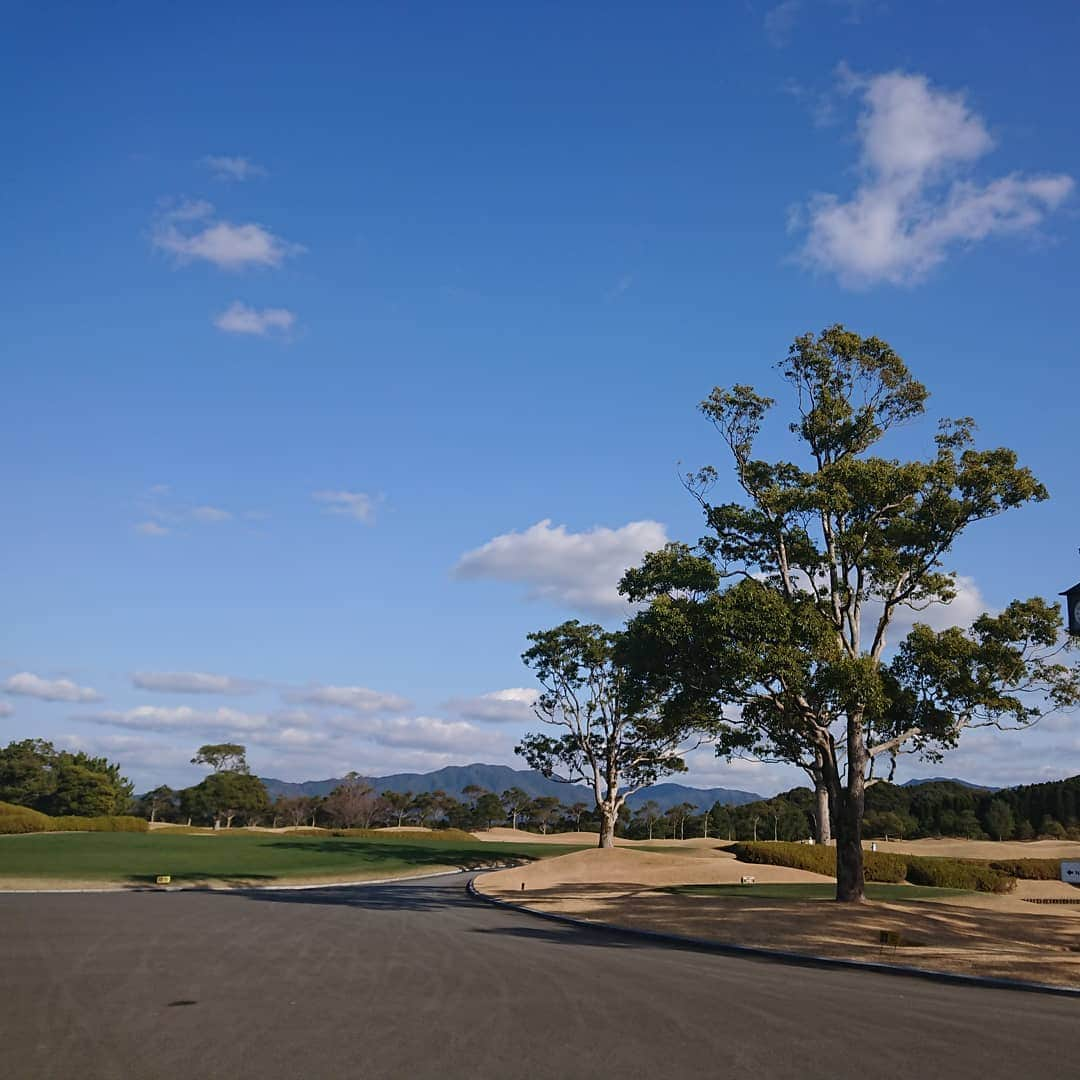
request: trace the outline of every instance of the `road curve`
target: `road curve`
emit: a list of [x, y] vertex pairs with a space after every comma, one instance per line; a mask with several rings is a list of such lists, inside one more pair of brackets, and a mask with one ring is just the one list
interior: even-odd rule
[[1080, 1018], [1080, 1001], [1034, 994], [953, 986], [860, 972], [812, 969], [677, 948], [565, 926], [498, 909], [466, 896], [462, 874], [410, 883], [286, 892], [197, 892], [0, 896], [0, 1071], [12, 1080], [207, 1078], [318, 1080], [322, 1078], [662, 1078], [694, 1075], [829, 1080], [948, 1075], [952, 1079], [1076, 1076], [1070, 1036]]

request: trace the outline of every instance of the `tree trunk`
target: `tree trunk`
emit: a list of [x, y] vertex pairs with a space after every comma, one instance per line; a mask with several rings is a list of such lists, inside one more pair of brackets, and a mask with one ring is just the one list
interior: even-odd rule
[[815, 782], [816, 812], [816, 842], [822, 844], [828, 844], [832, 838], [830, 805], [828, 788], [823, 779]]
[[860, 903], [865, 901], [863, 854], [861, 839], [861, 824], [864, 796], [861, 774], [849, 788], [841, 793], [835, 815], [836, 839], [837, 887], [836, 898], [840, 902]]
[[601, 826], [598, 847], [603, 848], [614, 848], [614, 841], [617, 812], [614, 807], [606, 806], [600, 806]]

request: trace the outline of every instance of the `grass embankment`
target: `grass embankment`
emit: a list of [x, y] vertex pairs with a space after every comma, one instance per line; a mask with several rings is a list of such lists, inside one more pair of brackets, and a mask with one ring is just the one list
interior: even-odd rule
[[[746, 885], [734, 884], [670, 886], [662, 891], [677, 895], [772, 900], [834, 900], [836, 891], [835, 886], [829, 883], [806, 882], [802, 883], [773, 883]], [[906, 885], [867, 883], [866, 888], [867, 899], [878, 901], [920, 901], [973, 895], [970, 890]]]
[[135, 885], [152, 883], [157, 875], [170, 875], [174, 884], [220, 883], [231, 884], [271, 884], [302, 880], [350, 880], [421, 873], [442, 868], [474, 868], [514, 859], [549, 858], [578, 848], [544, 844], [486, 842], [453, 838], [441, 841], [430, 834], [413, 837], [406, 834], [372, 837], [247, 834], [237, 830], [214, 834], [192, 835], [162, 833], [135, 834], [107, 833], [34, 835], [0, 840], [0, 889], [6, 881], [26, 888], [33, 883], [75, 882]]

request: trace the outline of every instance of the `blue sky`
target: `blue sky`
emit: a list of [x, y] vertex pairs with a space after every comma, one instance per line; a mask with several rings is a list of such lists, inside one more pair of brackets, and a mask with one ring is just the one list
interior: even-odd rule
[[[1080, 230], [1073, 60], [1080, 13], [1073, 4], [785, 2], [778, 4], [305, 4], [11, 4], [0, 52], [5, 146], [3, 525], [0, 741], [37, 735], [109, 753], [141, 784], [193, 780], [190, 753], [211, 738], [239, 737], [258, 771], [291, 779], [512, 759], [513, 740], [527, 722], [528, 677], [519, 660], [527, 632], [573, 615], [618, 622], [612, 591], [620, 569], [666, 538], [697, 539], [699, 515], [677, 481], [678, 464], [724, 463], [715, 434], [694, 408], [713, 385], [748, 381], [776, 391], [772, 366], [796, 334], [838, 322], [888, 339], [932, 390], [931, 418], [896, 441], [896, 452], [925, 450], [938, 416], [974, 415], [985, 443], [1013, 445], [1050, 488], [1053, 501], [973, 530], [952, 563], [967, 579], [952, 620], [1024, 595], [1053, 595], [1080, 577], [1075, 451]], [[1072, 719], [1020, 736], [975, 734], [936, 771], [1000, 783], [1080, 772], [1080, 742]], [[771, 791], [798, 781], [797, 773], [696, 755], [691, 781]]]

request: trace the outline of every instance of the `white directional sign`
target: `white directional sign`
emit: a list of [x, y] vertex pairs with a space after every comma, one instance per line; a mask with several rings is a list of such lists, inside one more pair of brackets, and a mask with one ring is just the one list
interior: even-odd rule
[[1080, 886], [1080, 861], [1062, 861], [1061, 866], [1061, 881]]

